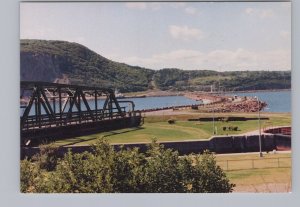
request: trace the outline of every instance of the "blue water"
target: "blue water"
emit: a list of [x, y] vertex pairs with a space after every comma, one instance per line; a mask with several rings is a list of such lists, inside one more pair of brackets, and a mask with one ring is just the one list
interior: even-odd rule
[[266, 112], [291, 112], [291, 91], [276, 91], [272, 92], [261, 92], [241, 93], [234, 93], [235, 95], [242, 96], [248, 96], [255, 97], [255, 96], [259, 98], [259, 100], [265, 101], [268, 105], [267, 106], [264, 110]]
[[[150, 97], [140, 98], [120, 99], [117, 100], [121, 101], [127, 101], [129, 100], [134, 102], [135, 106], [135, 110], [138, 110], [149, 109], [166, 107], [179, 106], [196, 104], [200, 104], [203, 102], [190, 99], [189, 99], [183, 96], [166, 96], [162, 97]], [[120, 107], [125, 107], [125, 111], [132, 110], [132, 108], [131, 104], [127, 103], [119, 103]], [[89, 100], [88, 102], [91, 109], [95, 109], [95, 105], [94, 100]], [[98, 107], [99, 109], [103, 108], [104, 102], [104, 100], [98, 100]], [[34, 107], [32, 107], [30, 112], [29, 115], [34, 115], [35, 111]], [[55, 112], [58, 113], [59, 107], [58, 103], [56, 103], [55, 108], [56, 108]], [[67, 112], [69, 108], [69, 104], [68, 103], [64, 111]], [[81, 105], [82, 110], [86, 110], [86, 108], [84, 104]], [[42, 107], [41, 113], [42, 111], [42, 114], [46, 114]], [[73, 110], [73, 111], [77, 111], [77, 109], [74, 105]], [[24, 111], [22, 108], [20, 112], [21, 116]]]
[[[268, 104], [264, 111], [269, 112], [291, 112], [291, 91], [276, 91], [272, 92], [263, 92], [241, 93], [234, 93], [234, 95], [242, 96], [255, 97], [255, 96], [259, 98], [259, 100], [264, 101]], [[155, 97], [139, 98], [125, 99], [134, 101], [136, 110], [156, 108], [163, 107], [175, 106], [195, 104], [199, 104], [200, 102], [193, 100], [187, 98], [183, 96], [169, 96], [165, 97]], [[233, 95], [232, 93], [227, 95]]]
[[[149, 109], [166, 107], [179, 106], [196, 104], [200, 104], [202, 103], [201, 101], [197, 101], [190, 99], [187, 98], [183, 96], [165, 96], [163, 97], [152, 97], [140, 98], [120, 99], [121, 100], [130, 100], [134, 102], [135, 104], [135, 108], [136, 110]], [[126, 104], [122, 104], [122, 106], [126, 106]]]
[[[277, 91], [275, 92], [265, 92], [243, 93], [234, 93], [234, 95], [243, 96], [250, 96], [252, 97], [257, 96], [260, 100], [264, 101], [269, 105], [263, 111], [270, 112], [291, 112], [291, 91]], [[177, 106], [196, 104], [200, 104], [201, 102], [190, 99], [183, 96], [166, 96], [164, 97], [154, 97], [138, 98], [122, 99], [118, 99], [121, 101], [130, 100], [135, 103], [135, 110], [149, 109], [166, 107]], [[130, 104], [126, 103], [120, 103], [120, 106], [125, 107], [127, 111], [132, 109]], [[104, 100], [100, 100], [98, 103], [98, 108], [101, 108], [103, 106]], [[92, 110], [94, 108], [94, 101], [90, 99], [89, 104]], [[35, 115], [34, 108], [33, 106], [31, 112], [30, 110], [30, 115]], [[21, 109], [20, 114], [21, 116], [25, 109]], [[56, 103], [56, 112], [58, 112], [58, 106]], [[85, 106], [82, 104], [82, 110], [85, 110]], [[45, 110], [42, 110], [42, 113], [45, 114]], [[69, 109], [67, 104], [66, 111]], [[227, 95], [233, 95], [232, 93]], [[73, 108], [76, 109], [76, 107]]]

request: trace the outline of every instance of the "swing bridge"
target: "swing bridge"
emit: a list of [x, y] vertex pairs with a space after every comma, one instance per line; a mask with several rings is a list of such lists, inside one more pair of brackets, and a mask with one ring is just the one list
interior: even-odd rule
[[[50, 140], [61, 139], [80, 136], [124, 128], [140, 126], [143, 120], [140, 112], [134, 110], [134, 103], [131, 101], [120, 101], [116, 98], [113, 90], [108, 88], [94, 87], [43, 82], [21, 81], [20, 90], [20, 97], [21, 111], [20, 117], [21, 145], [27, 146], [31, 143], [40, 143], [41, 141]], [[125, 103], [131, 105], [131, 110], [126, 110]]]

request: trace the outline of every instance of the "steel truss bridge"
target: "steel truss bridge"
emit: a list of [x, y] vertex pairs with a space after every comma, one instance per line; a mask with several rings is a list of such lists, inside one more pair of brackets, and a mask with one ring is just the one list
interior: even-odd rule
[[[131, 101], [118, 101], [112, 89], [104, 88], [62, 84], [42, 82], [37, 82], [21, 81], [21, 96], [20, 98], [21, 106], [20, 129], [21, 127], [21, 145], [27, 145], [45, 140], [59, 139], [72, 137], [90, 134], [117, 129], [139, 126], [142, 120], [141, 113], [134, 110], [134, 103]], [[131, 111], [126, 111], [124, 107], [120, 106], [121, 103], [127, 103], [131, 104]]]

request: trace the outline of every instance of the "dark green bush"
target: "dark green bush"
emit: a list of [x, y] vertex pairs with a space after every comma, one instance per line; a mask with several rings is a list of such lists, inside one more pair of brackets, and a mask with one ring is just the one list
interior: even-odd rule
[[173, 119], [169, 119], [168, 122], [170, 124], [175, 124], [175, 120]]
[[44, 169], [48, 170], [46, 171], [51, 171], [55, 169], [56, 166], [58, 161], [58, 156], [57, 158], [58, 152], [58, 147], [51, 143], [52, 144], [42, 145], [39, 146], [40, 152], [40, 153], [34, 156], [33, 159], [34, 160], [38, 162], [39, 168]]
[[163, 145], [159, 145], [155, 140], [149, 145], [148, 150], [144, 153], [139, 152], [138, 148], [128, 149], [122, 147], [117, 151], [104, 140], [100, 139], [97, 144], [93, 146], [93, 152], [76, 153], [75, 154], [70, 151], [62, 158], [57, 160], [57, 164], [54, 170], [50, 171], [46, 168], [40, 169], [42, 158], [32, 162], [26, 159], [21, 161], [21, 192], [28, 192], [53, 193], [131, 193], [178, 193], [191, 192], [195, 193], [218, 192], [232, 192], [234, 185], [228, 179], [220, 167], [216, 164], [215, 157], [207, 151], [202, 155], [179, 156], [178, 152], [170, 149], [164, 149]]

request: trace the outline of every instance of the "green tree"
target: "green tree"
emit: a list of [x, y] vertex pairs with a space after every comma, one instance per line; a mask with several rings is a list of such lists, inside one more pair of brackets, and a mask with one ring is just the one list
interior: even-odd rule
[[[212, 192], [232, 192], [234, 184], [231, 184], [226, 175], [216, 163], [214, 156], [207, 151], [202, 155], [195, 155], [179, 156], [178, 152], [170, 149], [165, 149], [163, 145], [158, 144], [155, 139], [148, 147], [148, 150], [144, 153], [140, 152], [138, 148], [130, 149], [126, 149], [123, 145], [116, 151], [105, 139], [99, 139], [92, 152], [77, 153], [67, 152], [62, 159], [57, 159], [56, 164], [54, 169], [46, 167], [42, 168], [39, 166], [44, 166], [45, 160], [54, 160], [50, 158], [44, 159], [37, 159], [33, 162], [27, 159], [21, 161], [21, 192], [41, 192], [70, 193], [134, 193], [166, 193], [201, 192], [205, 193]], [[46, 153], [49, 156], [55, 156], [51, 153]], [[45, 154], [37, 156], [40, 157], [45, 156]]]

